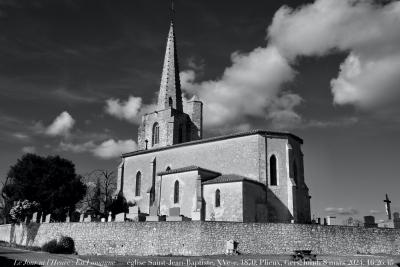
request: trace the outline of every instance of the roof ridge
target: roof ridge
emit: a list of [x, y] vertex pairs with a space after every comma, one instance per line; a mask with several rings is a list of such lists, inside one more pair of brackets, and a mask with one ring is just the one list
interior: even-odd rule
[[172, 148], [176, 148], [185, 146], [210, 142], [227, 139], [236, 137], [240, 137], [255, 134], [263, 134], [268, 135], [273, 137], [276, 136], [282, 136], [291, 137], [295, 139], [303, 145], [303, 140], [299, 137], [289, 132], [277, 132], [265, 130], [255, 129], [257, 130], [253, 130], [244, 132], [239, 132], [226, 135], [212, 137], [203, 139], [186, 142], [168, 146], [155, 148], [144, 150], [138, 150], [122, 154], [122, 157], [126, 157], [138, 154], [150, 153], [152, 152], [164, 150]]

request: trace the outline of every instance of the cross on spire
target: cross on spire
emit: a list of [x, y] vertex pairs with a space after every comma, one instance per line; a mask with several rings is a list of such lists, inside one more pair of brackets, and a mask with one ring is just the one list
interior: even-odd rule
[[170, 7], [170, 19], [173, 23], [175, 14], [174, 4], [174, 0], [171, 0]]
[[388, 219], [391, 220], [391, 208], [390, 206], [391, 202], [388, 197], [388, 194], [386, 194], [386, 196], [385, 200], [382, 201], [385, 202], [385, 206], [387, 215], [388, 215]]

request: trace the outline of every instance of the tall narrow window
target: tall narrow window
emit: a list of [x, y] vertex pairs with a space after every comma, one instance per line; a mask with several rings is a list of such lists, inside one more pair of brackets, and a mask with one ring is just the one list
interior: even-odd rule
[[137, 172], [136, 177], [136, 183], [135, 192], [135, 196], [140, 196], [141, 188], [141, 172], [139, 172], [141, 171]]
[[153, 126], [152, 137], [152, 144], [154, 147], [154, 145], [159, 143], [159, 125], [156, 121], [156, 124], [155, 122]]
[[297, 172], [298, 174], [297, 169], [297, 165], [295, 161], [293, 161], [293, 177], [296, 184], [297, 186], [297, 177], [298, 179], [297, 175], [298, 176]]
[[220, 207], [220, 191], [218, 188], [215, 193], [215, 207]]
[[175, 181], [174, 188], [174, 203], [176, 203], [174, 204], [179, 203], [179, 182], [177, 181]]
[[276, 186], [277, 184], [277, 162], [275, 154], [274, 156], [273, 154], [270, 158], [269, 164], [270, 168], [270, 185]]
[[171, 97], [169, 97], [169, 107], [173, 107], [173, 101]]

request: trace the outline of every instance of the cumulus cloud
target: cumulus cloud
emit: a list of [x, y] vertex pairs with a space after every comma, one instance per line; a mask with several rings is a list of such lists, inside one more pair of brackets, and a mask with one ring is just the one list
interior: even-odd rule
[[68, 112], [64, 111], [60, 115], [56, 117], [52, 124], [49, 125], [45, 130], [45, 134], [52, 136], [68, 136], [75, 123], [75, 121], [72, 117]]
[[379, 107], [384, 107], [400, 97], [400, 91], [397, 86], [400, 82], [400, 22], [399, 18], [400, 10], [400, 2], [395, 1], [385, 5], [381, 5], [372, 0], [359, 1], [353, 0], [318, 0], [313, 3], [294, 9], [284, 6], [275, 13], [272, 23], [268, 30], [270, 44], [276, 46], [279, 50], [290, 62], [294, 62], [298, 56], [323, 56], [337, 51], [349, 53], [345, 61], [341, 64], [338, 76], [331, 81], [331, 88], [334, 103], [339, 105], [350, 104], [363, 109], [373, 109]]
[[275, 47], [271, 46], [266, 47], [259, 47], [248, 53], [234, 52], [231, 56], [232, 65], [225, 70], [221, 78], [216, 80], [204, 81], [199, 83], [195, 82], [196, 74], [193, 70], [188, 70], [181, 73], [182, 88], [186, 94], [190, 95], [194, 94], [207, 104], [204, 106], [205, 126], [211, 128], [216, 128], [222, 126], [244, 124], [249, 116], [274, 120], [275, 124], [282, 126], [287, 122], [286, 126], [301, 119], [294, 109], [301, 101], [301, 97], [295, 94], [282, 90], [282, 85], [293, 80], [295, 72], [291, 67], [288, 62]]
[[354, 215], [358, 214], [358, 210], [355, 209], [350, 207], [351, 208], [343, 208], [327, 207], [329, 208], [325, 208], [325, 211], [332, 215]]
[[110, 139], [97, 144], [93, 141], [89, 141], [84, 143], [76, 144], [64, 142], [61, 142], [59, 147], [61, 150], [76, 153], [90, 152], [95, 156], [99, 158], [106, 159], [114, 158], [119, 156], [124, 153], [134, 151], [138, 148], [136, 142], [130, 139], [126, 140], [118, 140]]
[[[334, 104], [341, 105], [349, 104], [365, 110], [379, 110], [388, 109], [391, 104], [398, 104], [400, 97], [398, 86], [400, 82], [400, 2], [390, 2], [384, 5], [372, 0], [359, 1], [355, 0], [316, 0], [315, 2], [293, 9], [284, 5], [275, 14], [272, 22], [268, 29], [268, 44], [246, 53], [238, 52], [231, 53], [231, 63], [217, 79], [203, 81], [198, 81], [204, 68], [204, 62], [197, 63], [193, 58], [189, 58], [187, 64], [190, 69], [181, 72], [181, 85], [186, 97], [197, 95], [204, 103], [204, 126], [209, 130], [233, 129], [239, 125], [247, 129], [249, 118], [262, 118], [268, 121], [271, 128], [283, 130], [315, 123], [321, 127], [338, 125], [342, 122], [322, 123], [304, 120], [296, 110], [303, 101], [301, 97], [288, 89], [287, 85], [294, 80], [297, 73], [295, 69], [298, 58], [306, 56], [323, 56], [334, 53], [347, 53], [347, 57], [338, 68], [337, 77], [332, 77], [330, 84]], [[108, 114], [137, 124], [142, 114], [151, 110], [155, 105], [143, 105], [141, 98], [130, 96], [128, 100], [111, 99], [107, 100], [105, 109]]]
[[142, 105], [142, 98], [140, 97], [129, 96], [128, 100], [124, 101], [117, 99], [110, 99], [106, 100], [106, 104], [105, 109], [106, 113], [115, 117], [119, 119], [126, 120], [130, 122], [138, 124], [140, 121], [141, 117], [144, 113], [152, 111], [155, 105]]
[[106, 141], [105, 141], [99, 145], [94, 149], [93, 150], [93, 154], [101, 158], [110, 158], [119, 156], [123, 153], [129, 152], [133, 151], [137, 149], [137, 145], [135, 141], [131, 140], [119, 140], [115, 141], [114, 139], [110, 139]]
[[64, 151], [69, 151], [75, 153], [80, 153], [90, 151], [96, 147], [93, 141], [89, 141], [84, 143], [78, 144], [69, 143], [61, 141], [59, 148]]

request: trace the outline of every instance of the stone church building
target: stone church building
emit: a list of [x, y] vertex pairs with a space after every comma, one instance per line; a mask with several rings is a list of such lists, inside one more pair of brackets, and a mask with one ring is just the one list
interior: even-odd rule
[[257, 130], [203, 139], [203, 103], [195, 98], [183, 104], [180, 82], [177, 51], [173, 20], [171, 20], [166, 49], [159, 93], [157, 109], [153, 112], [143, 116], [138, 132], [138, 150], [122, 155], [122, 161], [118, 170], [118, 192], [122, 193], [128, 202], [133, 202], [147, 221], [176, 220], [228, 221], [241, 222], [284, 222], [307, 223], [311, 221], [309, 191], [304, 179], [303, 154], [301, 150], [302, 139], [290, 133]]

